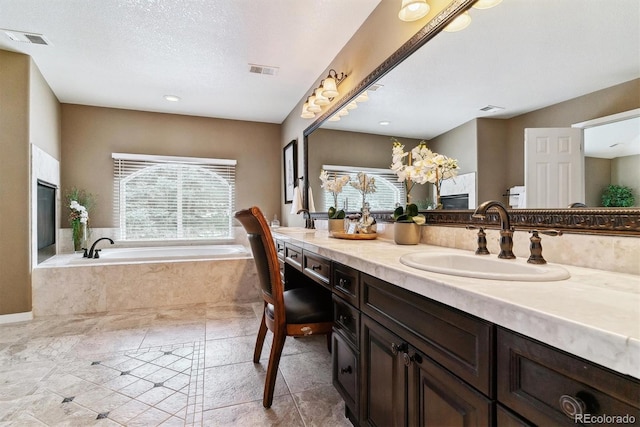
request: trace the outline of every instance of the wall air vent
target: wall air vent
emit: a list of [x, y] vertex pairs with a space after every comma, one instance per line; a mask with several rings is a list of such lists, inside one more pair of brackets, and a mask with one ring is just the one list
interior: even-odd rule
[[30, 33], [14, 30], [0, 29], [0, 31], [4, 32], [7, 37], [11, 40], [17, 42], [31, 44], [46, 45], [50, 45], [53, 43], [46, 39], [44, 35], [35, 33]]
[[484, 107], [479, 110], [485, 112], [489, 112], [491, 113], [501, 111], [505, 109], [504, 107], [495, 106], [491, 105], [488, 105]]
[[276, 76], [280, 67], [268, 66], [253, 64], [249, 64], [249, 72], [251, 73], [267, 75]]

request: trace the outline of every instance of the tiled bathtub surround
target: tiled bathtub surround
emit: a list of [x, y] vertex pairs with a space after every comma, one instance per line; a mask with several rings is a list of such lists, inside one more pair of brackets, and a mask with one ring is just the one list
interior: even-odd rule
[[[610, 236], [568, 233], [557, 237], [541, 235], [543, 250], [543, 257], [549, 262], [623, 273], [640, 275], [640, 237]], [[422, 243], [472, 251], [476, 250], [476, 236], [477, 230], [469, 230], [459, 227], [427, 226], [422, 228]], [[516, 256], [526, 259], [530, 255], [529, 247], [531, 235], [527, 232], [515, 230], [513, 241], [514, 245], [513, 250]], [[487, 234], [487, 246], [491, 253], [495, 255], [499, 254], [499, 230], [485, 230]]]
[[330, 358], [324, 336], [287, 340], [280, 365], [273, 407], [266, 411], [262, 406], [262, 393], [269, 348], [266, 344], [261, 364], [252, 364], [253, 348], [261, 306], [254, 304], [222, 305], [201, 304], [157, 310], [143, 309], [111, 313], [104, 315], [42, 317], [32, 321], [0, 326], [0, 425], [5, 426], [158, 426], [350, 426], [344, 415], [344, 405], [331, 384]]
[[[33, 305], [34, 316], [41, 316], [61, 314], [81, 314], [117, 311], [138, 308], [164, 307], [174, 305], [201, 303], [230, 303], [255, 301], [258, 297], [257, 281], [254, 260], [249, 258], [200, 261], [156, 262], [136, 262], [128, 264], [122, 264], [67, 266], [45, 263], [34, 269], [32, 273]], [[80, 256], [76, 254], [61, 257]]]

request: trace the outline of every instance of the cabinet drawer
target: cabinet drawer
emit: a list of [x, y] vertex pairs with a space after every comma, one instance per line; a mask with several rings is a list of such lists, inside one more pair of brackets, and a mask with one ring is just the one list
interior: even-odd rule
[[356, 308], [359, 307], [359, 271], [347, 266], [334, 262], [333, 271], [333, 291]]
[[497, 378], [498, 386], [498, 401], [537, 425], [559, 425], [574, 426], [579, 423], [599, 425], [597, 420], [598, 416], [634, 418], [630, 425], [640, 425], [640, 381], [617, 373], [546, 345], [502, 328], [498, 328], [497, 338], [498, 364]]
[[490, 323], [422, 296], [398, 287], [361, 272], [360, 276], [361, 286], [361, 310], [412, 344], [419, 350], [488, 396], [492, 398], [495, 394], [492, 380], [494, 360], [494, 326]]
[[302, 270], [302, 248], [289, 244], [285, 244], [285, 262], [301, 272]]
[[358, 348], [358, 334], [360, 322], [360, 312], [335, 294], [333, 295], [334, 313], [334, 329], [340, 332], [354, 347]]
[[333, 384], [344, 400], [346, 405], [353, 414], [358, 414], [359, 394], [358, 385], [359, 387], [358, 374], [358, 352], [353, 348], [338, 334], [332, 334], [332, 355], [333, 361], [332, 376]]
[[330, 260], [321, 256], [305, 251], [303, 254], [303, 270], [304, 274], [320, 284], [326, 287], [330, 290], [331, 262]]

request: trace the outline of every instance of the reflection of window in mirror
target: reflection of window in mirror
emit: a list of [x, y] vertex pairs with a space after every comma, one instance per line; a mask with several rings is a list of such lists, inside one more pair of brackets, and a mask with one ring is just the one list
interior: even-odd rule
[[[366, 168], [347, 166], [323, 165], [323, 169], [328, 173], [332, 180], [334, 177], [349, 176], [350, 181], [356, 181], [358, 172], [365, 172], [367, 176], [375, 178], [376, 192], [366, 195], [366, 199], [372, 211], [391, 210], [400, 204], [401, 206], [406, 199], [405, 190], [403, 183], [397, 181], [397, 177], [390, 169]], [[338, 209], [343, 209], [346, 211], [357, 211], [361, 209], [362, 199], [361, 193], [350, 185], [346, 185], [342, 188], [342, 192], [338, 194]], [[325, 212], [334, 204], [334, 199], [332, 194], [324, 188], [321, 196]]]

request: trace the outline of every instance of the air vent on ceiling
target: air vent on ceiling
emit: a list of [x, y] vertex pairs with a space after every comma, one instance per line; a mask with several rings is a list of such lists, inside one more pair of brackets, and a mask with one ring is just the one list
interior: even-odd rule
[[490, 105], [488, 105], [480, 109], [480, 111], [489, 112], [496, 112], [506, 109], [503, 107], [496, 106]]
[[29, 33], [15, 30], [1, 29], [7, 36], [11, 40], [17, 42], [32, 44], [45, 45], [51, 45], [51, 42], [46, 39], [42, 34], [33, 33]]
[[280, 67], [268, 66], [253, 64], [249, 64], [249, 72], [251, 73], [269, 75], [276, 76]]

